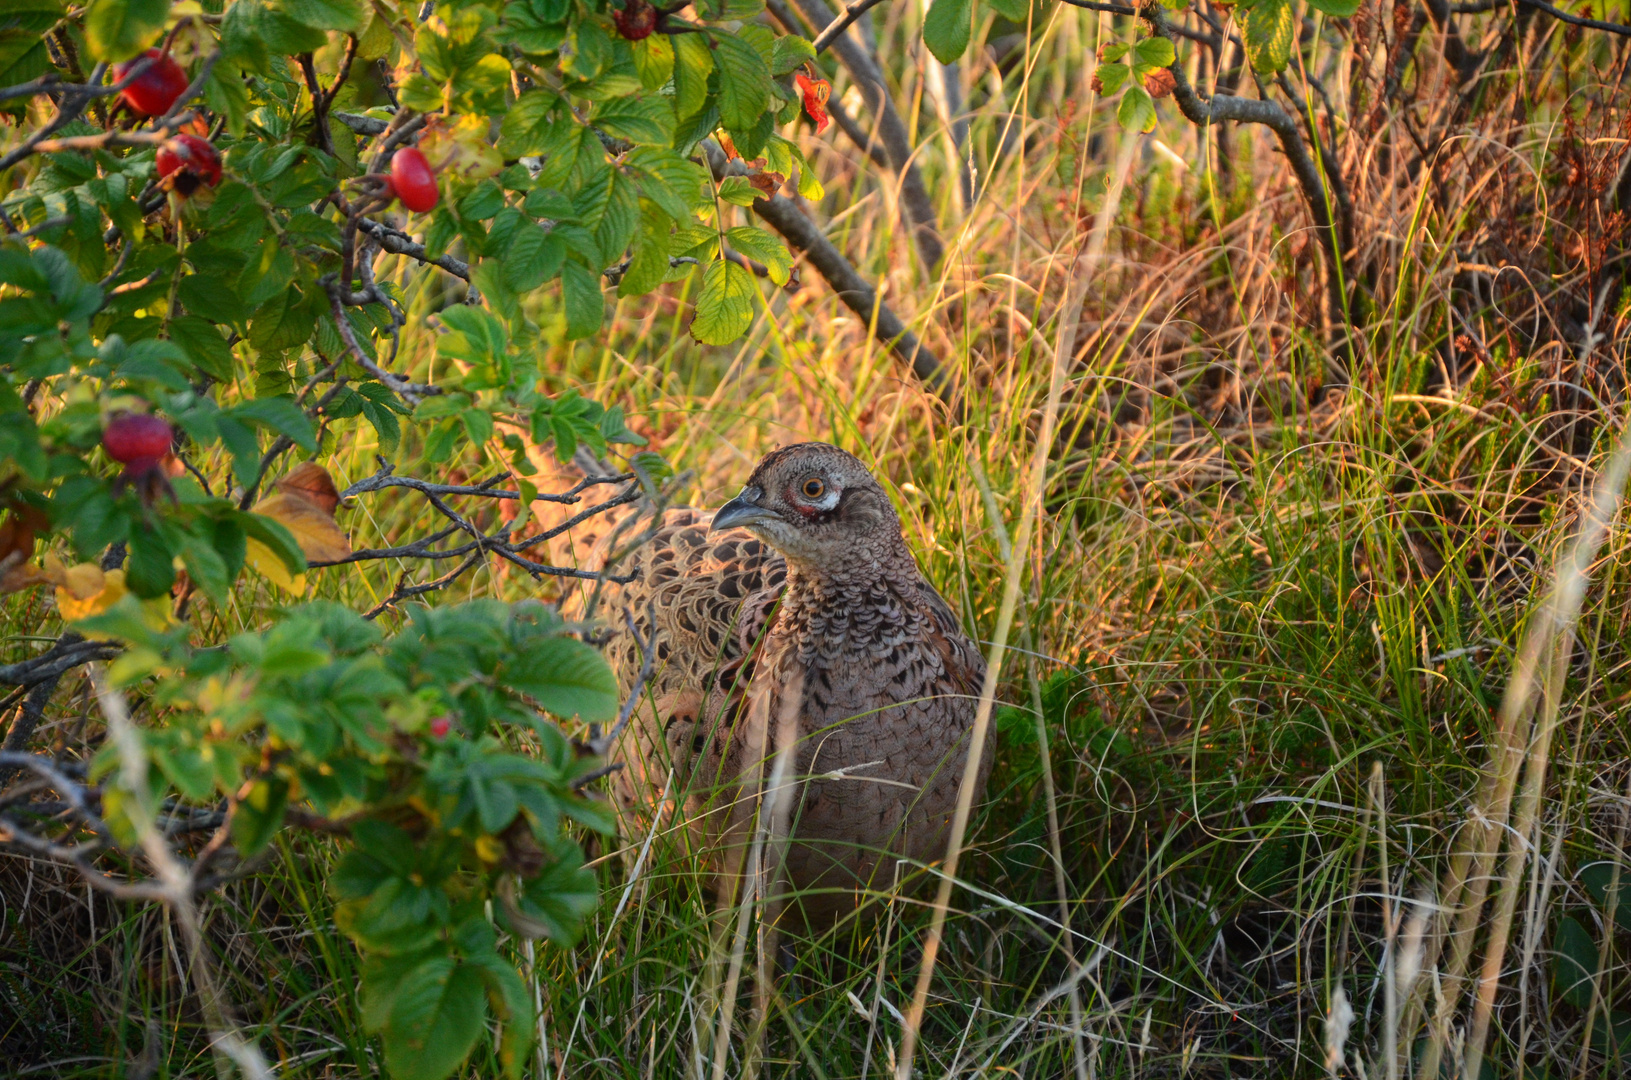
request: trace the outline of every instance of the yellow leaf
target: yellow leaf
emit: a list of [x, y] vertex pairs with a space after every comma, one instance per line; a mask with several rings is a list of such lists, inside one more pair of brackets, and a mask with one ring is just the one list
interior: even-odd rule
[[493, 837], [484, 835], [478, 838], [475, 843], [476, 854], [484, 862], [490, 864], [497, 864], [504, 856], [504, 845]]
[[282, 559], [262, 543], [254, 538], [247, 538], [246, 561], [251, 567], [278, 586], [289, 592], [299, 595], [306, 591], [305, 574], [291, 574]]
[[126, 595], [124, 570], [120, 569], [104, 572], [94, 564], [84, 563], [66, 569], [55, 593], [58, 609], [65, 622], [72, 623], [102, 614]]
[[350, 557], [352, 550], [344, 533], [335, 522], [334, 517], [310, 496], [299, 490], [281, 490], [253, 506], [253, 512], [272, 518], [289, 530], [310, 562], [335, 562]]

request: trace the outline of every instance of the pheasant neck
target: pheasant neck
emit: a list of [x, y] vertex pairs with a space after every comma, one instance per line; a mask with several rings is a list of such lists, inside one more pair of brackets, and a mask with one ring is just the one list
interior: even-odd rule
[[858, 544], [853, 558], [819, 566], [789, 562], [787, 583], [783, 592], [774, 634], [795, 650], [802, 662], [821, 668], [843, 659], [876, 654], [916, 632], [922, 616], [921, 579], [916, 563], [902, 541], [879, 552]]

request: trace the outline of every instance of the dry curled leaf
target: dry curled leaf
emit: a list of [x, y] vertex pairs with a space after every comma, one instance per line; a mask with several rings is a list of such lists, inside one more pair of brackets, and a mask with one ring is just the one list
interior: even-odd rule
[[65, 622], [71, 623], [102, 614], [126, 595], [123, 569], [117, 569], [105, 572], [96, 563], [82, 563], [67, 567], [54, 555], [49, 554], [45, 557], [42, 578], [56, 584], [55, 594], [59, 613]]
[[795, 74], [795, 83], [802, 97], [804, 110], [811, 120], [815, 122], [818, 134], [823, 131], [830, 121], [827, 106], [831, 93], [831, 83], [825, 79], [808, 77], [804, 73]]
[[340, 497], [331, 476], [318, 464], [309, 461], [301, 464], [274, 485], [278, 491], [303, 493], [331, 516], [340, 503]]
[[786, 179], [782, 174], [773, 172], [756, 172], [747, 177], [750, 184], [758, 190], [764, 193], [767, 198], [774, 196]]
[[[337, 491], [326, 471], [314, 463], [305, 463], [276, 485], [277, 491], [255, 505], [252, 511], [277, 521], [289, 530], [309, 562], [320, 563], [337, 562], [349, 557], [352, 552], [348, 539], [335, 521], [333, 512], [338, 503]], [[274, 559], [251, 559], [256, 568], [276, 582], [280, 579], [263, 564], [281, 561]]]
[[1172, 71], [1167, 68], [1159, 68], [1144, 76], [1143, 85], [1152, 98], [1160, 99], [1172, 94], [1176, 88], [1176, 80]]

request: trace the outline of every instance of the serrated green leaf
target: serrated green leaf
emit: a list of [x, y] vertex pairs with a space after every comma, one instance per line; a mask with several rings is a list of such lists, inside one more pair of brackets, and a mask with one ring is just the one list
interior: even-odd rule
[[1127, 64], [1116, 62], [1107, 62], [1099, 64], [1095, 72], [1099, 85], [1099, 93], [1104, 96], [1113, 96], [1126, 84], [1130, 75], [1130, 69]]
[[439, 956], [415, 970], [394, 997], [385, 1029], [385, 1058], [391, 1075], [399, 1080], [444, 1080], [468, 1057], [482, 1031], [486, 1008], [485, 989], [478, 968]]
[[665, 100], [655, 96], [632, 96], [618, 98], [598, 103], [591, 114], [591, 123], [608, 135], [639, 145], [666, 147], [672, 143], [674, 127], [674, 113]]
[[1248, 57], [1254, 70], [1262, 74], [1273, 74], [1282, 71], [1288, 63], [1295, 34], [1295, 14], [1291, 0], [1258, 0], [1243, 16], [1242, 36]]
[[563, 240], [538, 225], [529, 222], [518, 226], [504, 257], [504, 278], [508, 287], [518, 293], [532, 291], [558, 274], [564, 261], [566, 250]]
[[572, 340], [588, 337], [600, 329], [604, 315], [604, 299], [598, 276], [576, 261], [567, 261], [562, 268], [563, 306], [566, 318], [566, 336]]
[[605, 722], [616, 716], [620, 706], [617, 679], [603, 657], [596, 649], [572, 638], [551, 637], [536, 639], [525, 645], [498, 673], [499, 681], [535, 699], [544, 709], [561, 718], [579, 717], [587, 723]]
[[[649, 91], [660, 90], [673, 76], [675, 60], [675, 48], [672, 35], [653, 34], [642, 40], [632, 43], [635, 67], [644, 88]], [[672, 109], [669, 117], [672, 121]]]
[[195, 315], [181, 315], [171, 319], [168, 328], [170, 339], [181, 346], [195, 366], [218, 381], [230, 383], [234, 377], [234, 358], [230, 347], [215, 326], [205, 319]]
[[749, 226], [742, 226], [727, 230], [726, 238], [731, 247], [741, 254], [762, 263], [767, 269], [771, 280], [778, 285], [787, 285], [793, 262], [792, 257], [785, 245], [765, 230]]
[[751, 207], [754, 202], [765, 197], [764, 193], [754, 186], [745, 176], [727, 176], [720, 183], [717, 190], [718, 196], [721, 200], [738, 206]]
[[347, 32], [360, 31], [368, 14], [362, 4], [351, 0], [279, 0], [276, 8], [299, 23], [315, 29]]
[[928, 48], [941, 63], [949, 64], [959, 60], [967, 48], [972, 34], [973, 0], [934, 0], [923, 22], [923, 39]]
[[773, 75], [780, 76], [789, 74], [802, 67], [804, 63], [816, 60], [816, 54], [811, 42], [796, 34], [784, 34], [775, 39], [771, 66]]
[[169, 7], [169, 0], [93, 0], [86, 8], [84, 30], [87, 49], [93, 60], [116, 62], [131, 59], [153, 42], [162, 30]]
[[725, 32], [714, 35], [715, 62], [718, 66], [720, 87], [719, 104], [721, 122], [730, 129], [752, 129], [763, 114], [771, 92], [771, 76], [769, 67], [757, 48], [745, 39]]
[[1151, 37], [1138, 42], [1133, 49], [1133, 68], [1136, 74], [1141, 76], [1154, 69], [1167, 67], [1174, 63], [1176, 58], [1174, 48], [1171, 42], [1165, 38]]
[[753, 322], [757, 285], [752, 272], [728, 260], [720, 259], [707, 266], [690, 331], [695, 339], [706, 344], [724, 345], [738, 339]]
[[676, 116], [683, 119], [694, 116], [704, 107], [708, 94], [708, 79], [714, 68], [713, 53], [709, 48], [704, 34], [682, 34], [674, 38], [675, 58], [674, 75]]
[[1118, 107], [1117, 115], [1119, 124], [1126, 130], [1149, 131], [1154, 128], [1157, 118], [1154, 102], [1150, 95], [1142, 86], [1130, 84]]

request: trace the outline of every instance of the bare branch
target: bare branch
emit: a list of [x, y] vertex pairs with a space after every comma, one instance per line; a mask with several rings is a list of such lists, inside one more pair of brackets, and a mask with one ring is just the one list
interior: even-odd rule
[[815, 52], [818, 54], [825, 50], [828, 46], [863, 14], [883, 0], [855, 0], [845, 6], [839, 16], [826, 26], [812, 42]]

